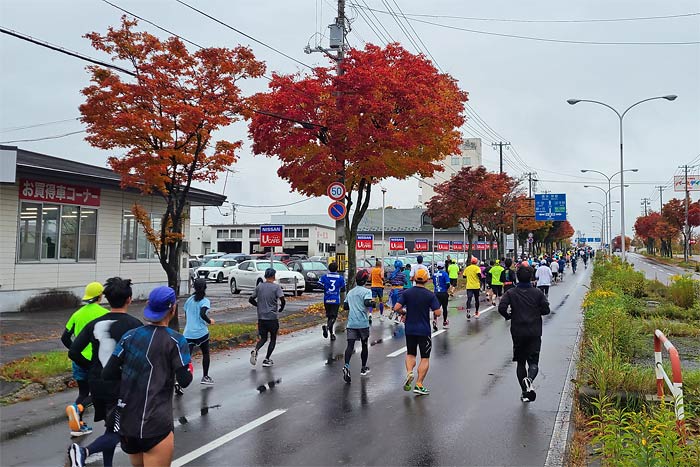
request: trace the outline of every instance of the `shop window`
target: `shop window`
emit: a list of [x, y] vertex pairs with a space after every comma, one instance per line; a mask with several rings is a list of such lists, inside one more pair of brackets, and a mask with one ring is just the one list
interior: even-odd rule
[[22, 202], [20, 206], [20, 211], [18, 233], [18, 261], [47, 261], [56, 260], [91, 261], [96, 259], [97, 209], [70, 205], [65, 205]]
[[57, 259], [58, 226], [59, 212], [60, 208], [58, 205], [44, 204], [42, 208], [42, 215], [41, 219], [42, 229], [42, 240], [41, 259]]
[[87, 208], [81, 207], [80, 212], [79, 239], [79, 260], [96, 260], [96, 255], [97, 221], [97, 210], [92, 208]]
[[60, 236], [60, 259], [72, 259], [77, 260], [77, 253], [79, 217], [79, 206], [71, 206], [63, 205], [61, 209]]
[[[157, 259], [156, 253], [152, 245], [148, 240], [141, 225], [139, 225], [131, 211], [125, 210], [123, 214], [122, 233], [122, 261], [151, 261]], [[160, 217], [151, 215], [151, 225], [155, 232], [160, 232]]]
[[217, 239], [224, 239], [229, 238], [229, 230], [225, 229], [217, 229]]
[[259, 238], [260, 234], [260, 230], [259, 228], [257, 229], [249, 229], [249, 238], [253, 239], [254, 238]]
[[295, 229], [284, 229], [284, 237], [287, 238], [294, 238]]
[[18, 249], [20, 261], [35, 261], [39, 259], [39, 251], [41, 243], [41, 224], [40, 220], [41, 212], [41, 204], [22, 202], [21, 204], [19, 224], [19, 247]]
[[230, 232], [230, 237], [228, 238], [236, 239], [240, 239], [243, 237], [243, 233], [242, 229], [232, 229]]
[[296, 229], [296, 237], [299, 238], [308, 238], [309, 236], [309, 230], [308, 228], [306, 229]]

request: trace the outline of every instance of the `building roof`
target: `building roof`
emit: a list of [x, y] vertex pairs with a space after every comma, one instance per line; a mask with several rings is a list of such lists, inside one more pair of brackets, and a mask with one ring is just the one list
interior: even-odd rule
[[[269, 225], [271, 224], [276, 225], [280, 222], [264, 222], [262, 223], [253, 223], [231, 224], [211, 224], [206, 227], [215, 228], [231, 228], [235, 229], [240, 228], [258, 228], [262, 225]], [[316, 223], [286, 223], [282, 224], [285, 228], [290, 227], [318, 227], [324, 229], [333, 230], [333, 227]]]
[[[26, 176], [45, 176], [50, 175], [52, 180], [60, 181], [68, 183], [75, 183], [78, 176], [80, 181], [89, 182], [101, 187], [120, 189], [121, 177], [111, 169], [92, 165], [13, 147], [0, 145], [0, 149], [17, 150], [17, 173]], [[194, 205], [219, 206], [226, 200], [226, 196], [195, 188], [190, 188], [189, 197], [190, 203]], [[134, 188], [128, 191], [136, 191]]]
[[290, 215], [272, 215], [270, 224], [298, 225], [315, 224], [331, 228], [335, 228], [335, 221], [330, 218], [327, 214], [312, 214]]
[[[425, 215], [425, 210], [419, 207], [405, 209], [387, 208], [384, 211], [384, 232], [432, 232], [432, 226], [430, 223], [430, 218]], [[377, 209], [368, 209], [358, 227], [358, 232], [381, 232], [382, 228], [382, 208]], [[444, 232], [460, 232], [463, 230], [459, 227], [448, 229], [439, 229]]]

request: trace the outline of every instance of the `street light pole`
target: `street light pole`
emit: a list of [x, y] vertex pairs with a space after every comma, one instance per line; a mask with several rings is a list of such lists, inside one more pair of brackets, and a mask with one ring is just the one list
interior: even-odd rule
[[657, 96], [641, 100], [631, 105], [621, 113], [611, 106], [605, 103], [599, 101], [582, 99], [570, 99], [566, 101], [572, 106], [580, 102], [587, 102], [601, 105], [610, 109], [619, 117], [619, 135], [620, 157], [620, 167], [621, 217], [621, 256], [623, 261], [626, 261], [625, 240], [625, 223], [624, 172], [624, 160], [623, 137], [623, 120], [626, 114], [633, 108], [638, 105], [651, 100], [664, 99], [670, 101], [674, 101], [678, 95], [666, 95], [664, 96]]
[[385, 254], [384, 256], [385, 250], [385, 197], [387, 189], [383, 187], [381, 188], [382, 196], [382, 242], [381, 253], [382, 265], [384, 264]]
[[[595, 188], [601, 190], [605, 195], [604, 199], [608, 207], [608, 214], [610, 217], [610, 222], [608, 228], [609, 246], [611, 251], [612, 249], [613, 232], [612, 227], [612, 212], [616, 212], [612, 208], [611, 194], [613, 189], [621, 187], [618, 185], [613, 186], [608, 190], [595, 185], [584, 185], [584, 188]], [[625, 188], [629, 187], [629, 185], [624, 185]], [[607, 203], [610, 199], [610, 204]], [[617, 200], [616, 203], [620, 203]]]

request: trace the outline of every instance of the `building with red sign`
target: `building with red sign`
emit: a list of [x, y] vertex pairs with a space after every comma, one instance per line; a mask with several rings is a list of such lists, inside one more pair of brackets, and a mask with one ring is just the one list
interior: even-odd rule
[[[153, 226], [157, 227], [166, 203], [158, 196], [146, 196], [135, 190], [121, 190], [119, 176], [109, 169], [6, 146], [0, 146], [0, 158], [16, 160], [14, 173], [3, 173], [0, 179], [0, 261], [0, 311], [18, 311], [33, 297], [58, 291], [72, 293], [80, 297], [86, 284], [93, 281], [103, 282], [107, 277], [118, 276], [133, 279], [135, 298], [144, 298], [151, 288], [168, 282], [151, 245], [131, 212], [132, 205], [137, 202], [150, 213]], [[221, 206], [225, 200], [224, 196], [197, 189], [190, 189], [190, 206]], [[188, 278], [187, 261], [183, 261], [181, 273], [185, 291]]]

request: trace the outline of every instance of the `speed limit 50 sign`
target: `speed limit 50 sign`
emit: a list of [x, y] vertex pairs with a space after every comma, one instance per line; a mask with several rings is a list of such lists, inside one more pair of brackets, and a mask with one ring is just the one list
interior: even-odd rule
[[328, 186], [327, 191], [327, 195], [332, 199], [336, 201], [342, 200], [346, 195], [346, 188], [342, 183], [338, 182], [333, 182]]

